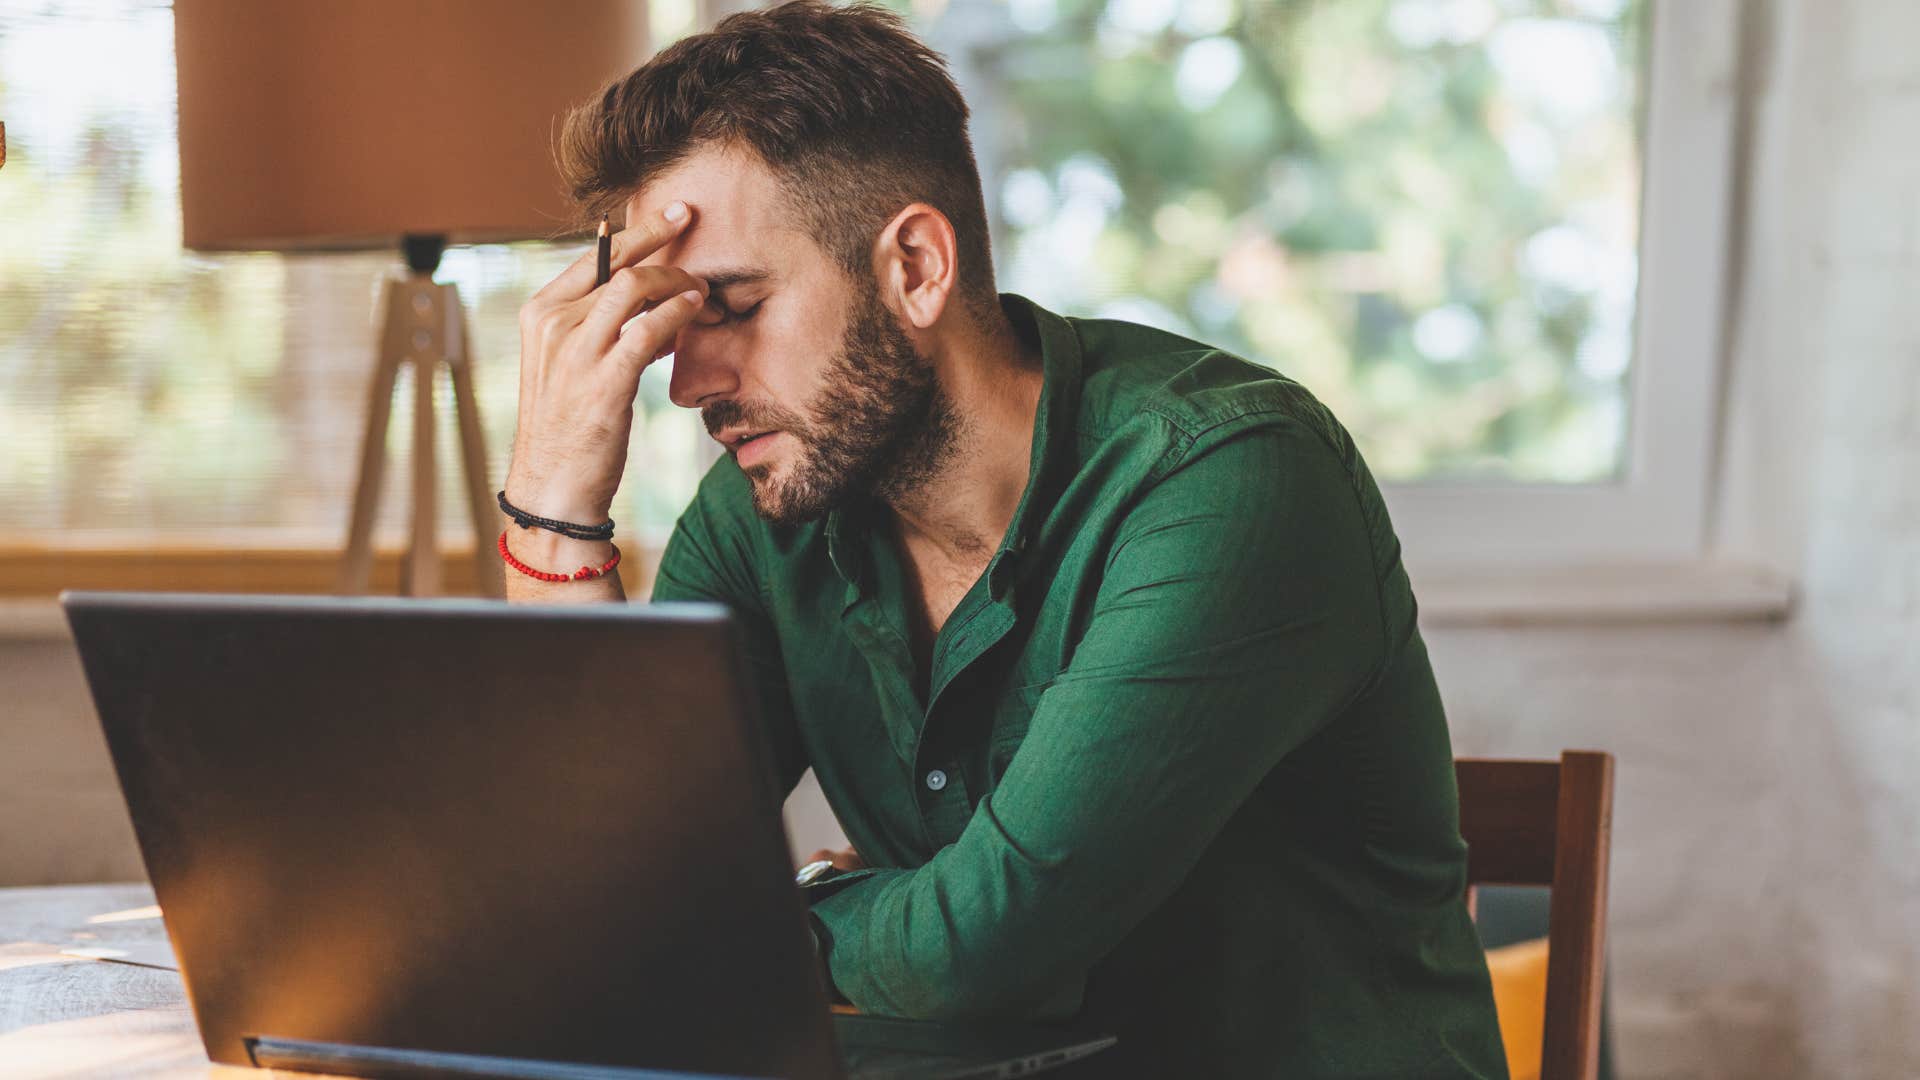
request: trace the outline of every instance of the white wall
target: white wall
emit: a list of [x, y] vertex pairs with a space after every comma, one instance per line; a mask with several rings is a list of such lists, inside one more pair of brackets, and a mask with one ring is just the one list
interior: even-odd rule
[[[1770, 558], [1800, 574], [1804, 602], [1787, 624], [1515, 628], [1431, 626], [1428, 633], [1461, 753], [1550, 756], [1565, 746], [1604, 747], [1619, 756], [1612, 914], [1612, 997], [1620, 1063], [1625, 1077], [1920, 1077], [1920, 623], [1920, 48], [1920, 5], [1908, 0], [1750, 0], [1763, 18], [1743, 292], [1733, 364], [1720, 535], [1727, 550]], [[73, 658], [63, 644], [0, 642], [0, 882], [132, 878], [138, 870]], [[812, 792], [799, 793], [790, 815], [800, 853], [838, 837]]]

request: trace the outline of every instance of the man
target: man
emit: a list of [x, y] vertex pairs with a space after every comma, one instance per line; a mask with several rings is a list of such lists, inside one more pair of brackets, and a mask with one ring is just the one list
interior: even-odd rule
[[[1488, 1076], [1505, 1074], [1484, 961], [1462, 899], [1465, 867], [1448, 735], [1396, 541], [1378, 492], [1346, 431], [1298, 384], [1201, 344], [1127, 323], [1066, 319], [993, 289], [986, 219], [962, 101], [939, 59], [882, 10], [799, 3], [740, 15], [667, 49], [569, 118], [561, 162], [583, 211], [624, 210], [610, 283], [596, 289], [588, 258], [559, 275], [524, 307], [520, 418], [506, 495], [524, 511], [585, 526], [605, 521], [622, 472], [638, 378], [652, 359], [674, 353], [671, 392], [726, 447], [669, 541], [652, 597], [726, 602], [743, 624], [779, 778], [789, 789], [810, 766], [866, 866], [809, 887], [813, 924], [833, 988], [862, 1011], [919, 1018], [1073, 1018], [1122, 1036], [1103, 1076]], [[605, 565], [610, 544], [516, 528], [513, 556], [539, 571]], [[514, 601], [620, 601], [618, 573], [557, 583], [509, 572]]]

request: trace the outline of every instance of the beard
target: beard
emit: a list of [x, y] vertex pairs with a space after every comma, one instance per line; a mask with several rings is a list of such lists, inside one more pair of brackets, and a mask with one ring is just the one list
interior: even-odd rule
[[919, 355], [892, 313], [870, 292], [850, 314], [838, 354], [828, 363], [822, 386], [797, 413], [787, 409], [725, 400], [702, 409], [702, 419], [711, 434], [730, 426], [783, 431], [795, 437], [799, 448], [784, 479], [775, 480], [773, 464], [762, 464], [743, 470], [749, 481], [756, 513], [776, 526], [792, 526], [817, 519], [861, 496], [897, 501], [939, 474], [952, 455], [959, 425], [957, 416], [930, 362]]

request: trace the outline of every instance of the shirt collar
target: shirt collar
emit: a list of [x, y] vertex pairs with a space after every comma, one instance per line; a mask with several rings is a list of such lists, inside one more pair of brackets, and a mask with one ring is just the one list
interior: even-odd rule
[[1036, 411], [1028, 480], [999, 552], [1018, 552], [1026, 548], [1066, 480], [1072, 477], [1081, 383], [1081, 355], [1078, 335], [1067, 320], [1015, 294], [1002, 294], [1002, 305], [1022, 341], [1040, 347], [1044, 382]]
[[[1039, 347], [1044, 381], [1036, 410], [1028, 479], [1008, 529], [989, 569], [989, 587], [997, 599], [1011, 582], [1011, 567], [1028, 544], [1065, 482], [1073, 473], [1082, 363], [1079, 338], [1069, 321], [1016, 294], [1000, 294], [1001, 306], [1024, 344]], [[857, 585], [862, 562], [860, 543], [873, 516], [869, 500], [861, 499], [829, 513], [824, 526], [829, 559], [849, 585]]]

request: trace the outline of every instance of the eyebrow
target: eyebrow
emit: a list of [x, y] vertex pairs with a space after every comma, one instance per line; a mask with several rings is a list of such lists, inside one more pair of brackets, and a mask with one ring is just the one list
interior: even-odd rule
[[716, 294], [723, 294], [730, 288], [761, 282], [772, 277], [771, 271], [765, 268], [728, 268], [705, 274], [696, 273], [692, 276], [699, 277], [706, 281], [709, 287], [709, 300], [713, 299]]

